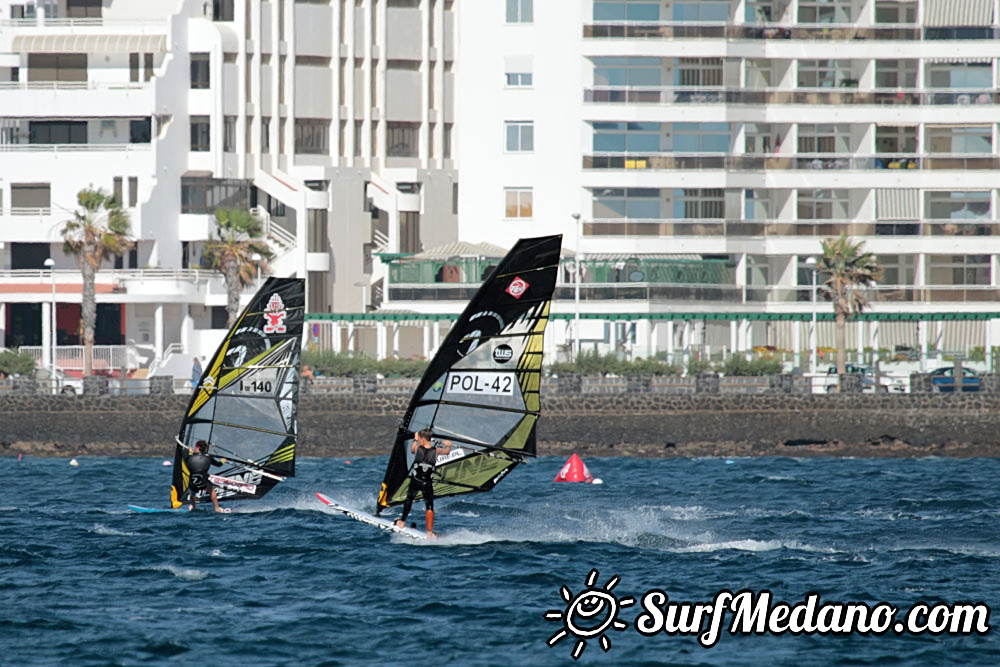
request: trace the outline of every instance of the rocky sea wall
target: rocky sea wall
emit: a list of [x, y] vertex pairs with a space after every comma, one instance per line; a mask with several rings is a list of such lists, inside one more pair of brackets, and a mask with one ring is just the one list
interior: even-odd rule
[[[679, 456], [750, 456], [754, 455], [829, 456], [998, 456], [1000, 394], [989, 392], [965, 394], [683, 394], [656, 394], [634, 390], [609, 395], [543, 391], [542, 414], [538, 429], [539, 453], [560, 455], [575, 451], [588, 455]], [[168, 456], [190, 397], [171, 394], [135, 396], [63, 396], [10, 394], [0, 397], [0, 455], [82, 456]], [[341, 393], [303, 395], [300, 406], [300, 456], [385, 456], [410, 395], [408, 391], [376, 393], [347, 390]]]

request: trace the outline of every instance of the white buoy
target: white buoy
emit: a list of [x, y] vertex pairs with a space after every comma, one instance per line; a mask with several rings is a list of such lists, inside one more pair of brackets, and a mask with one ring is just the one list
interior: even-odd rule
[[603, 480], [599, 478], [594, 478], [592, 482], [594, 484], [603, 484]]
[[73, 467], [79, 466], [79, 463], [74, 457], [69, 463], [70, 466], [75, 466]]
[[162, 463], [162, 466], [171, 466], [172, 464], [172, 462], [168, 460], [164, 460]]

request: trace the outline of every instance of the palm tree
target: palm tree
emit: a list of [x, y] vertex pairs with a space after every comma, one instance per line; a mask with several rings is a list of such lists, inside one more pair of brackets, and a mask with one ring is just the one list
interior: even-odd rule
[[[239, 313], [240, 307], [239, 301], [242, 288], [253, 284], [256, 272], [268, 270], [267, 260], [274, 256], [263, 237], [263, 223], [247, 210], [219, 208], [215, 212], [215, 220], [217, 237], [206, 242], [204, 258], [210, 268], [218, 269], [222, 274], [225, 280], [227, 296], [227, 327], [232, 327]], [[263, 258], [259, 269], [253, 258], [253, 254], [259, 254]]]
[[79, 206], [72, 219], [67, 221], [61, 229], [64, 253], [78, 256], [83, 280], [81, 309], [84, 339], [84, 376], [91, 376], [93, 369], [92, 353], [96, 320], [95, 275], [105, 257], [111, 255], [121, 255], [133, 247], [134, 243], [129, 237], [130, 221], [119, 200], [101, 189], [94, 189], [92, 185], [78, 192], [77, 198]]
[[839, 238], [830, 238], [822, 241], [822, 254], [817, 270], [819, 274], [825, 277], [820, 288], [823, 296], [833, 303], [836, 325], [837, 365], [838, 374], [843, 375], [846, 371], [846, 322], [855, 315], [862, 313], [868, 302], [861, 288], [872, 286], [881, 276], [881, 269], [875, 256], [863, 250], [863, 242], [854, 243], [842, 232]]

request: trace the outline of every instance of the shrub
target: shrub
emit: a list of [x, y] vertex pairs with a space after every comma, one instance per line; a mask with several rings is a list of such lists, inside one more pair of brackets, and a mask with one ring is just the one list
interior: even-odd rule
[[0, 353], [0, 372], [6, 376], [13, 375], [31, 375], [35, 369], [35, 362], [34, 357], [27, 353], [16, 352], [8, 350], [5, 350]]
[[420, 377], [426, 369], [428, 362], [421, 360], [386, 359], [381, 361], [373, 360], [364, 355], [352, 356], [334, 353], [329, 351], [319, 352], [305, 350], [302, 356], [303, 364], [311, 366], [315, 372], [324, 375], [338, 377], [381, 374], [388, 377]]
[[575, 362], [558, 362], [548, 366], [548, 372], [559, 375], [571, 374], [592, 375], [605, 375], [609, 374], [620, 375], [640, 374], [661, 375], [677, 375], [681, 372], [677, 367], [652, 359], [646, 359], [638, 358], [633, 361], [620, 360], [613, 354], [602, 355], [592, 352], [582, 352]]
[[782, 364], [780, 360], [767, 357], [759, 357], [748, 361], [743, 355], [733, 355], [717, 368], [718, 371], [728, 376], [752, 376], [769, 375], [781, 373], [782, 368]]

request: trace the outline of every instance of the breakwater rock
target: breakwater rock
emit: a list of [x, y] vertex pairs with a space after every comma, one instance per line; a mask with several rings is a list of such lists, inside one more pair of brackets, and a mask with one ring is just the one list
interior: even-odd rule
[[[605, 395], [563, 393], [543, 397], [538, 433], [539, 454], [627, 455], [652, 457], [789, 455], [794, 456], [1000, 456], [996, 415], [1000, 413], [1000, 394], [844, 394], [830, 395], [788, 394], [680, 395], [633, 393]], [[110, 396], [11, 395], [0, 397], [0, 455], [82, 456], [168, 456], [190, 397], [180, 395]], [[300, 456], [386, 456], [409, 395], [354, 393], [303, 396], [300, 407]]]

